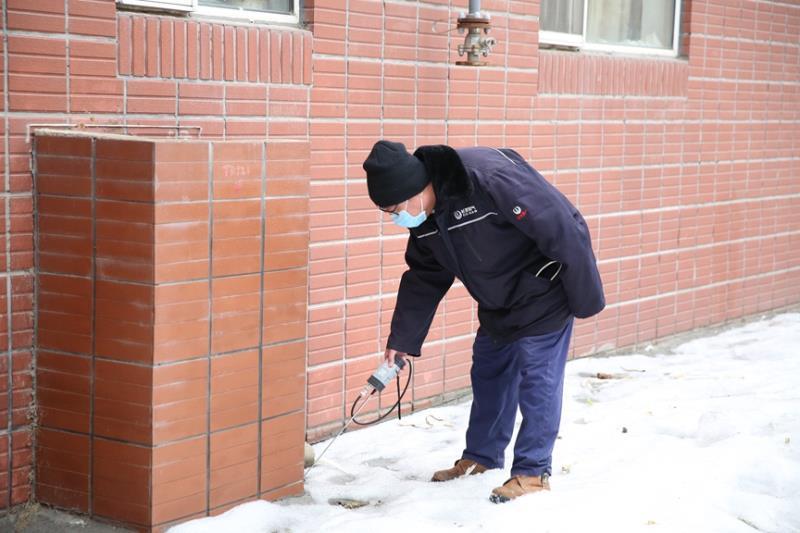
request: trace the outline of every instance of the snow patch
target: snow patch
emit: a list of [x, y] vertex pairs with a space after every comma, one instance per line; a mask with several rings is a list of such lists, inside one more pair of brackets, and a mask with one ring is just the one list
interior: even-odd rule
[[[800, 533], [800, 314], [792, 313], [764, 319], [709, 337], [692, 340], [665, 354], [648, 345], [644, 354], [572, 361], [567, 365], [561, 432], [553, 456], [552, 492], [532, 495], [500, 506], [487, 501], [491, 489], [504, 483], [509, 471], [493, 471], [445, 483], [428, 482], [433, 471], [450, 466], [462, 453], [470, 403], [432, 409], [360, 431], [344, 434], [306, 478], [307, 497], [275, 503], [259, 501], [241, 505], [220, 516], [194, 520], [171, 529], [170, 533], [242, 532], [347, 532], [392, 533], [528, 531], [555, 532], [597, 531], [608, 532]], [[369, 502], [366, 506], [351, 510], [328, 502], [345, 499]], [[514, 440], [507, 450], [506, 464], [511, 466]], [[315, 445], [318, 454], [327, 443]]]

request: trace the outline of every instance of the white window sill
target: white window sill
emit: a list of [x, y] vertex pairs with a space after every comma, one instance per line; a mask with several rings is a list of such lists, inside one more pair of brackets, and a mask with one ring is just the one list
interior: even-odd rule
[[662, 49], [643, 47], [589, 43], [577, 43], [567, 42], [560, 39], [556, 41], [545, 41], [540, 39], [540, 47], [558, 49], [568, 49], [576, 51], [599, 52], [605, 52], [622, 55], [664, 57], [677, 58], [679, 54], [673, 49]]
[[117, 0], [117, 9], [148, 13], [167, 13], [178, 14], [206, 20], [219, 20], [235, 22], [264, 23], [298, 25], [300, 21], [299, 12], [299, 2], [295, 1], [296, 14], [286, 14], [252, 11], [206, 6], [197, 6], [195, 0]]

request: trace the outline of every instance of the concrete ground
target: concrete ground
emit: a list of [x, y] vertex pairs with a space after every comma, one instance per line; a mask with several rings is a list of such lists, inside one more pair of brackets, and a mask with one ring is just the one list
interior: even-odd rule
[[0, 532], [27, 533], [126, 533], [133, 530], [116, 527], [89, 519], [85, 517], [60, 511], [34, 503], [21, 506], [13, 509], [11, 513], [0, 516]]

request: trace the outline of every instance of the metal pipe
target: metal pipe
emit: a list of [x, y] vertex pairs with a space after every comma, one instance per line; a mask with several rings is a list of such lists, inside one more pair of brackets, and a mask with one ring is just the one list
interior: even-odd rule
[[466, 61], [456, 61], [457, 65], [482, 66], [488, 64], [479, 58], [488, 56], [492, 48], [497, 42], [495, 38], [486, 36], [491, 29], [491, 22], [489, 13], [480, 13], [480, 0], [469, 0], [469, 14], [461, 13], [457, 21], [457, 27], [460, 34], [466, 33], [463, 44], [458, 45], [458, 53], [460, 57], [466, 55]]

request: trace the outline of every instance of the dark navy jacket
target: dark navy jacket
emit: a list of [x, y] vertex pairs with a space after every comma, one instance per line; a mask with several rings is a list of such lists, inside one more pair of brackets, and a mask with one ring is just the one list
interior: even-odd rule
[[405, 257], [409, 270], [402, 275], [387, 347], [414, 355], [419, 355], [439, 303], [457, 276], [477, 302], [481, 330], [499, 341], [507, 342], [526, 336], [545, 334], [560, 329], [571, 317], [586, 318], [599, 313], [605, 306], [603, 289], [585, 220], [567, 198], [548, 182], [515, 151], [479, 147], [454, 150], [446, 146], [420, 147], [414, 155], [423, 160], [432, 179], [437, 198], [435, 212], [419, 227], [411, 229]]

